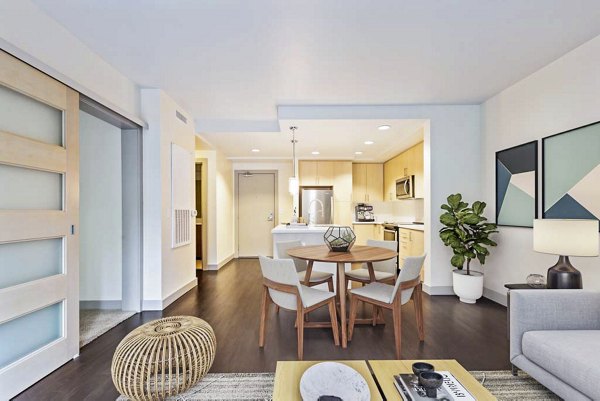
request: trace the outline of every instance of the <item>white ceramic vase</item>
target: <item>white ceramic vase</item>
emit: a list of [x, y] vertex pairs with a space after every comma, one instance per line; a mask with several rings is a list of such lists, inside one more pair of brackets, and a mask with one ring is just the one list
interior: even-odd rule
[[471, 270], [471, 274], [467, 275], [466, 269], [461, 270], [453, 270], [453, 288], [454, 292], [459, 298], [461, 302], [472, 304], [476, 303], [476, 300], [482, 297], [483, 293], [483, 273]]

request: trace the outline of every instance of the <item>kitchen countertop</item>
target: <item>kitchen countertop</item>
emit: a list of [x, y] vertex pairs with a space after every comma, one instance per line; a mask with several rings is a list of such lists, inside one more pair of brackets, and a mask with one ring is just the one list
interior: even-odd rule
[[418, 224], [400, 224], [396, 225], [400, 228], [405, 229], [407, 229], [419, 231], [424, 231], [424, 225]]
[[306, 226], [289, 226], [281, 224], [272, 229], [271, 234], [279, 234], [292, 233], [296, 234], [298, 233], [317, 234], [319, 233], [324, 234], [330, 226], [329, 225], [325, 226], [310, 226], [312, 225]]
[[378, 225], [378, 224], [380, 225], [384, 223], [379, 221], [369, 222], [363, 222], [353, 221], [352, 224], [355, 225], [374, 225], [372, 224]]

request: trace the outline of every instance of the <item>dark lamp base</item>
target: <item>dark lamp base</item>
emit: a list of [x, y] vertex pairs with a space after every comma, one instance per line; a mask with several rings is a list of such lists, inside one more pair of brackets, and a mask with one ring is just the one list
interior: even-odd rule
[[573, 266], [571, 264], [568, 256], [564, 256], [560, 255], [558, 261], [555, 265], [548, 269], [547, 278], [547, 288], [552, 289], [582, 289], [582, 277], [580, 272]]

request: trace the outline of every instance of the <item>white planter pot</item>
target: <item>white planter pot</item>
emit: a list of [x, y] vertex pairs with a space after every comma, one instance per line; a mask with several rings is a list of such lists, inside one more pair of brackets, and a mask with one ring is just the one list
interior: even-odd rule
[[483, 273], [471, 270], [471, 275], [466, 275], [466, 270], [453, 270], [453, 288], [454, 292], [459, 298], [461, 302], [472, 304], [476, 303], [476, 300], [482, 297], [483, 293]]

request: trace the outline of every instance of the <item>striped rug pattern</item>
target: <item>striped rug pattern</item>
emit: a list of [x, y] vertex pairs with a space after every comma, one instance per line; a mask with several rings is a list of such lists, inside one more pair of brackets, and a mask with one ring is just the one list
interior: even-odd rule
[[[166, 401], [202, 401], [206, 400], [221, 401], [271, 401], [274, 381], [274, 373], [210, 373], [187, 392], [167, 398]], [[519, 372], [519, 376], [515, 377], [508, 371], [470, 371], [499, 401], [540, 401], [561, 400], [558, 397], [523, 372]], [[129, 401], [126, 397], [121, 396], [116, 401]]]

